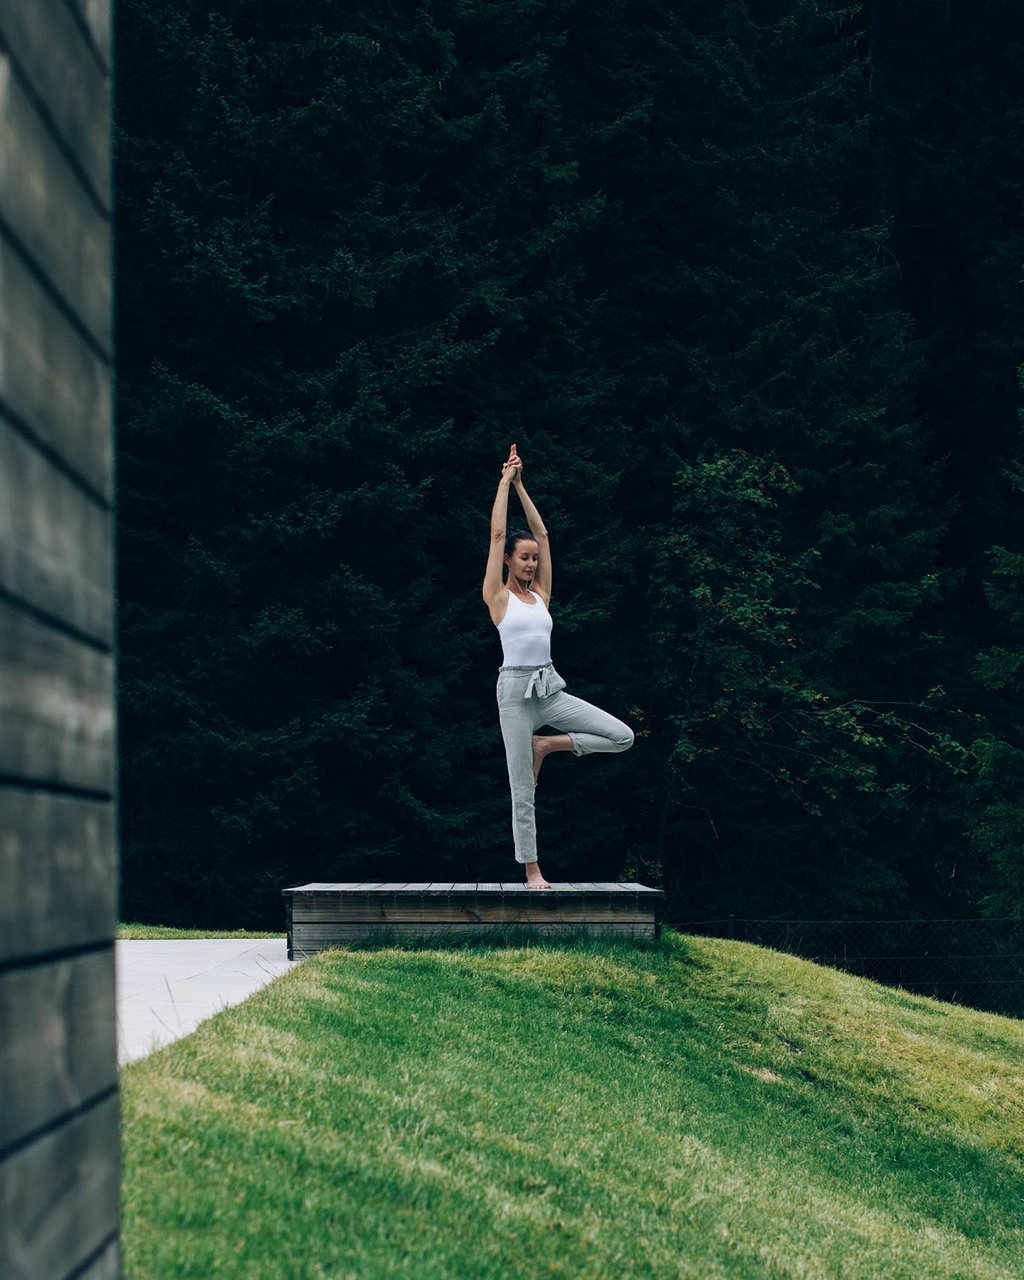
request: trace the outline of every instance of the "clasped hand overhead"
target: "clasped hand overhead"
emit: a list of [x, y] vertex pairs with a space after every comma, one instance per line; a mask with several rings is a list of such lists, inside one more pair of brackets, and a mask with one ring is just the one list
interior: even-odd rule
[[523, 464], [517, 453], [516, 443], [512, 442], [508, 458], [502, 465], [502, 480], [511, 483], [515, 483], [522, 480]]

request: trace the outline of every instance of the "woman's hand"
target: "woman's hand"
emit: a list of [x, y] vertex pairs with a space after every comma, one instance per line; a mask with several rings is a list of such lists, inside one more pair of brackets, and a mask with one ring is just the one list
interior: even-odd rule
[[514, 483], [522, 479], [522, 463], [516, 451], [516, 444], [512, 443], [510, 447], [509, 456], [502, 466], [502, 480]]

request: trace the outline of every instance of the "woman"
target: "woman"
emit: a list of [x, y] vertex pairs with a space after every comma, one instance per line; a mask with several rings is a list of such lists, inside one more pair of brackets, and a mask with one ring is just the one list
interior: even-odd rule
[[[551, 888], [541, 873], [537, 857], [534, 792], [543, 761], [549, 753], [571, 751], [578, 756], [596, 752], [622, 752], [631, 746], [635, 737], [627, 725], [598, 708], [563, 692], [565, 683], [552, 666], [550, 647], [552, 620], [548, 608], [551, 594], [552, 572], [548, 533], [523, 484], [522, 463], [513, 444], [502, 472], [491, 516], [490, 547], [482, 594], [502, 642], [503, 660], [497, 682], [497, 699], [512, 796], [512, 822], [516, 860], [525, 866], [528, 889]], [[516, 487], [530, 529], [506, 535], [509, 488]], [[537, 735], [544, 724], [559, 731], [555, 734]]]

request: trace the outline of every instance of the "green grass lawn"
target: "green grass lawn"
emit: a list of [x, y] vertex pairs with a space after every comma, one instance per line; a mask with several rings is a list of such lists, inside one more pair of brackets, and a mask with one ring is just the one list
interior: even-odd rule
[[932, 1277], [1020, 1280], [1024, 1273], [1024, 1024], [919, 998], [749, 945], [668, 935], [651, 948], [590, 944], [418, 951], [393, 949], [327, 953], [306, 963], [187, 1038], [124, 1071], [124, 1262], [132, 1280], [339, 1280], [563, 1277], [569, 1280], [669, 1279], [923, 1280]]
[[141, 940], [234, 939], [284, 937], [284, 932], [275, 933], [255, 932], [240, 930], [183, 929], [179, 928], [132, 923], [122, 923], [117, 926], [117, 939]]

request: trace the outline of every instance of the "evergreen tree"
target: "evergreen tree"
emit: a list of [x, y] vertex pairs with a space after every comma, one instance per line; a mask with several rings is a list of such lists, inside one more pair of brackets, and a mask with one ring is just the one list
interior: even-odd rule
[[[1007, 281], [1017, 251], [1010, 96], [1020, 21], [1011, 5], [992, 4], [994, 42], [957, 12], [824, 0], [600, 0], [596, 7], [573, 0], [399, 0], [373, 8], [286, 0], [120, 0], [118, 97], [121, 657], [125, 912], [185, 922], [277, 922], [281, 887], [311, 879], [501, 879], [513, 874], [503, 760], [492, 690], [500, 649], [479, 599], [489, 507], [509, 441], [516, 441], [555, 548], [555, 660], [573, 690], [631, 721], [639, 739], [626, 758], [546, 767], [539, 800], [546, 869], [560, 878], [661, 877], [680, 913], [923, 910], [972, 904], [984, 871], [954, 877], [972, 785], [958, 774], [981, 714], [1008, 717], [967, 675], [989, 623], [979, 584], [1010, 494], [998, 477], [1012, 449], [1006, 376], [1020, 300]], [[965, 389], [976, 374], [984, 395], [970, 413]], [[981, 422], [994, 457], [972, 450]]]
[[[977, 782], [969, 828], [973, 848], [982, 854], [984, 871], [977, 876], [984, 891], [980, 904], [989, 914], [1024, 916], [1024, 737], [1021, 712], [1024, 686], [1024, 553], [999, 545], [991, 550], [991, 574], [984, 587], [987, 600], [1002, 625], [994, 643], [978, 655], [973, 674], [989, 695], [984, 718], [985, 729], [975, 743]], [[1024, 468], [1018, 460], [1006, 473], [1017, 494], [1024, 492]], [[1022, 522], [1018, 514], [1012, 528], [1021, 546]]]
[[1019, 498], [1010, 482], [1018, 449], [1019, 389], [1017, 379], [1024, 301], [1019, 282], [1024, 243], [1019, 220], [1022, 108], [1018, 73], [1024, 48], [1024, 15], [1019, 6], [994, 0], [979, 7], [871, 0], [877, 129], [885, 151], [885, 202], [891, 216], [887, 252], [895, 267], [893, 293], [911, 318], [921, 371], [912, 389], [914, 413], [928, 424], [940, 495], [952, 515], [941, 545], [942, 562], [955, 585], [951, 596], [932, 610], [928, 622], [932, 678], [963, 711], [963, 740], [979, 737], [975, 758], [981, 771], [956, 785], [926, 790], [920, 816], [934, 852], [934, 878], [946, 885], [955, 911], [969, 910], [1002, 879], [987, 861], [988, 840], [965, 839], [965, 824], [978, 834], [977, 817], [993, 798], [994, 742], [1012, 744], [1021, 714], [1020, 692], [1007, 685], [996, 691], [992, 666], [981, 663], [989, 694], [978, 690], [973, 656], [1006, 628], [1006, 601], [999, 588], [1013, 579], [991, 571], [991, 545], [1010, 546], [1019, 523]]
[[[555, 492], [584, 512], [608, 484], [595, 464], [573, 466], [546, 437], [598, 393], [577, 294], [580, 251], [596, 202], [579, 194], [549, 65], [564, 44], [568, 8], [461, 4], [343, 12], [315, 3], [201, 5], [128, 0], [119, 8], [121, 61], [118, 150], [120, 194], [122, 732], [124, 754], [125, 910], [191, 918], [269, 919], [282, 884], [302, 878], [490, 875], [510, 867], [502, 759], [490, 686], [497, 655], [478, 598], [490, 501], [509, 438], [531, 443]], [[541, 479], [535, 491], [554, 527], [572, 528]]]
[[[933, 717], [924, 617], [952, 586], [936, 554], [949, 515], [937, 498], [926, 429], [910, 415], [917, 364], [906, 317], [888, 299], [887, 224], [877, 221], [869, 69], [860, 7], [811, 1], [775, 5], [675, 6], [653, 55], [618, 28], [587, 59], [618, 86], [628, 142], [595, 160], [600, 184], [623, 203], [604, 253], [615, 331], [635, 335], [620, 390], [634, 448], [623, 499], [645, 531], [639, 565], [652, 582], [631, 663], [647, 671], [644, 717], [656, 766], [644, 807], [659, 823], [644, 841], [666, 881], [694, 909], [888, 909], [907, 900], [913, 859], [930, 858], [926, 841], [907, 850], [905, 800], [926, 774], [960, 755], [941, 714]], [[642, 61], [656, 69], [628, 104], [629, 69]], [[615, 236], [622, 223], [644, 234]]]

